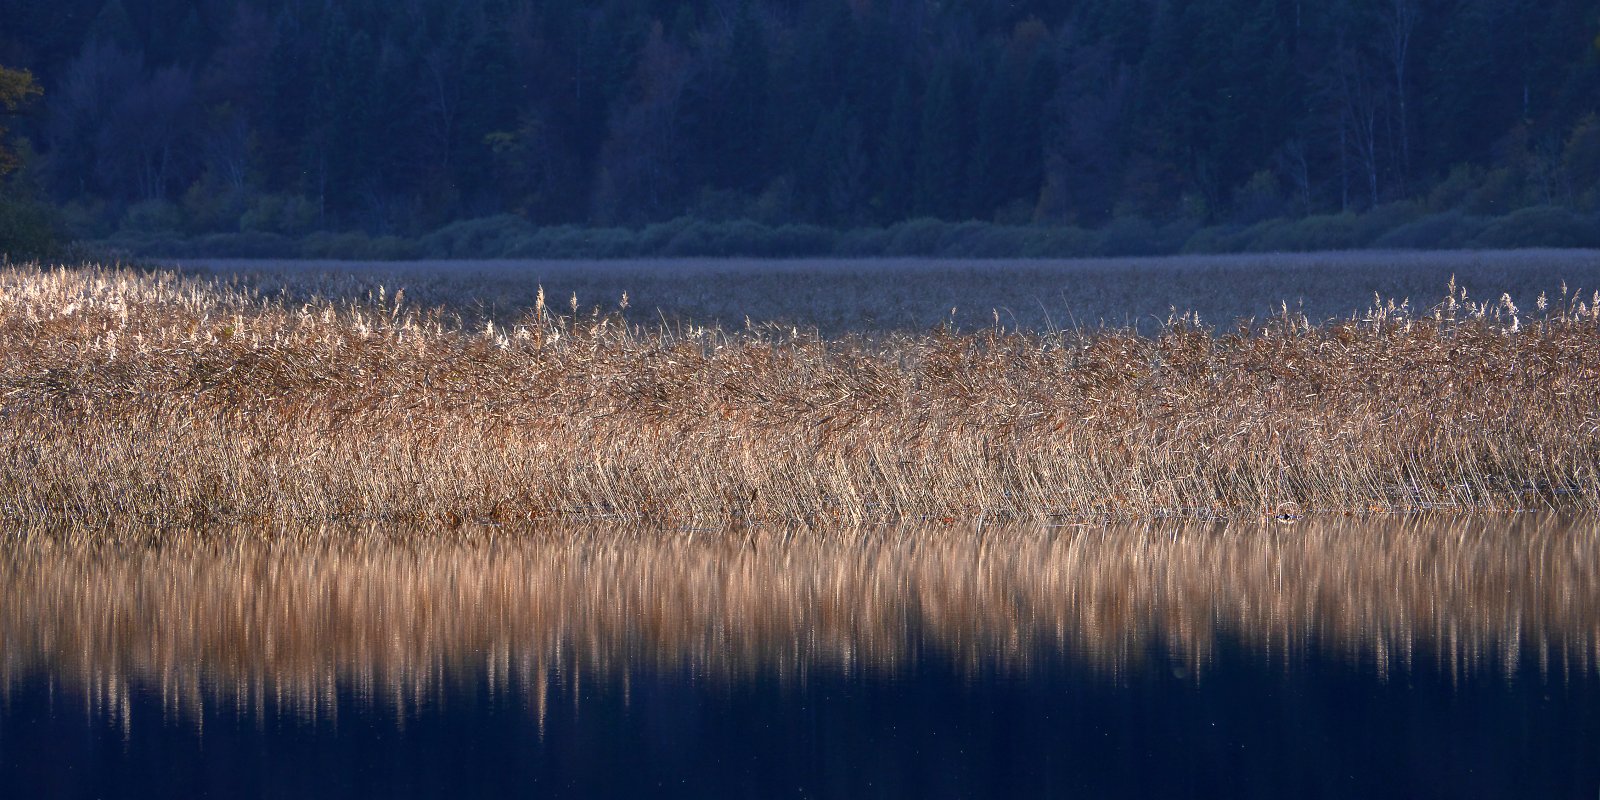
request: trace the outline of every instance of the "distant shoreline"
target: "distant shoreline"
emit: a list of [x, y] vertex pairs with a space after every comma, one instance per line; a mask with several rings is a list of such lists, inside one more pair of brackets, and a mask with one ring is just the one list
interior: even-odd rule
[[1188, 221], [1158, 223], [1136, 217], [1120, 218], [1101, 228], [914, 219], [881, 228], [838, 229], [806, 224], [765, 223], [746, 219], [715, 221], [684, 217], [639, 228], [536, 225], [519, 216], [507, 215], [456, 222], [419, 236], [320, 231], [297, 233], [254, 231], [188, 234], [175, 230], [126, 230], [105, 238], [84, 240], [76, 247], [98, 258], [296, 258], [370, 261], [460, 259], [595, 259], [693, 257], [815, 258], [910, 257], [1033, 259], [1369, 250], [1490, 250], [1536, 248], [1600, 248], [1600, 217], [1553, 206], [1526, 208], [1501, 216], [1476, 216], [1457, 211], [1433, 213], [1403, 202], [1365, 212], [1271, 219], [1252, 224], [1202, 226]]

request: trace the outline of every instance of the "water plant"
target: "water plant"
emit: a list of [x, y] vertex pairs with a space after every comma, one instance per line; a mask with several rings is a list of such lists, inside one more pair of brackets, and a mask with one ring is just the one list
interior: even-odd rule
[[384, 520], [450, 524], [577, 517], [670, 522], [846, 524], [894, 520], [1270, 516], [1290, 503], [1307, 513], [1600, 505], [1600, 297], [1566, 291], [1524, 312], [1508, 297], [1481, 303], [1454, 285], [1434, 308], [1378, 300], [1359, 318], [1316, 323], [1285, 308], [1272, 319], [1216, 330], [1176, 313], [1154, 334], [1125, 329], [1018, 331], [1001, 326], [828, 339], [787, 327], [749, 325], [740, 330], [626, 323], [618, 315], [537, 305], [511, 321], [472, 321], [448, 309], [415, 307], [383, 288], [358, 303], [268, 296], [240, 284], [161, 271], [13, 266], [0, 271], [0, 516], [11, 521], [180, 525], [224, 521]]

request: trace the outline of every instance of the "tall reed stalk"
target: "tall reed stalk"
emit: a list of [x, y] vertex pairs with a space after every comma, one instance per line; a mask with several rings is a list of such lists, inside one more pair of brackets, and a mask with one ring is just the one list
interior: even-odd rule
[[416, 308], [381, 289], [363, 303], [289, 302], [220, 282], [117, 269], [0, 270], [0, 518], [83, 525], [366, 519], [450, 523], [600, 516], [654, 522], [853, 524], [891, 520], [1286, 515], [1319, 512], [1600, 506], [1600, 298], [1566, 294], [1525, 312], [1504, 301], [1479, 303], [1455, 287], [1432, 309], [1378, 302], [1361, 318], [1319, 324], [1289, 313], [1217, 332], [1176, 315], [1154, 336], [1113, 329], [1038, 333], [995, 328], [827, 340], [786, 329], [639, 328], [602, 314], [559, 314], [542, 303], [513, 324], [464, 324], [444, 310]]

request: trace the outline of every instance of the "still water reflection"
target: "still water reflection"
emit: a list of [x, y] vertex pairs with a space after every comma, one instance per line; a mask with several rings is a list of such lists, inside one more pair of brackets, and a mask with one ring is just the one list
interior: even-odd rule
[[525, 787], [556, 794], [923, 796], [1060, 795], [1595, 796], [1600, 789], [1600, 521], [1528, 515], [1486, 519], [1324, 520], [1276, 527], [1159, 525], [966, 531], [678, 533], [590, 530], [432, 534], [362, 531], [160, 536], [10, 535], [0, 556], [0, 784], [35, 794], [140, 796], [203, 792], [272, 796], [473, 793]]

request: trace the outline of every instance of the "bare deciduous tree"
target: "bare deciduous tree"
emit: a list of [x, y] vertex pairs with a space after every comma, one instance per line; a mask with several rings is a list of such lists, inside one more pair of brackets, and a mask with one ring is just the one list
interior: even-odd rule
[[1402, 176], [1409, 176], [1411, 166], [1408, 68], [1413, 37], [1421, 16], [1421, 10], [1418, 0], [1390, 0], [1385, 9], [1385, 25], [1387, 36], [1387, 52], [1392, 73], [1397, 118], [1396, 125], [1398, 131], [1400, 168]]

